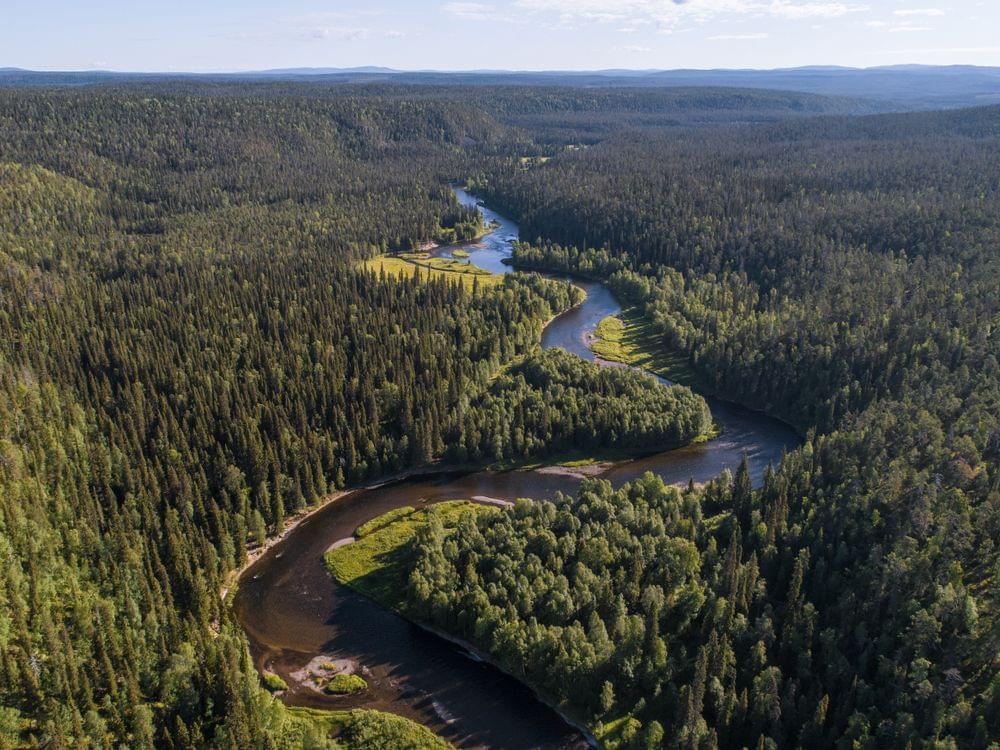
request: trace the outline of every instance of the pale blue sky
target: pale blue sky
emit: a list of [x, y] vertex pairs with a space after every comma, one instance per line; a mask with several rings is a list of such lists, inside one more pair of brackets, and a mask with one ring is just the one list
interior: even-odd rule
[[1000, 0], [499, 0], [434, 2], [393, 0], [174, 0], [166, 3], [135, 0], [0, 0], [0, 65], [42, 69], [90, 69], [180, 71], [225, 71], [283, 67], [381, 65], [404, 69], [540, 69], [774, 67], [820, 64], [867, 66], [903, 63], [1000, 65]]

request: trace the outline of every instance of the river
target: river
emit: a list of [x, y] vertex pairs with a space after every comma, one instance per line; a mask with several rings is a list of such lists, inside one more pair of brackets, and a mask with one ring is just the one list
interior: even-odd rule
[[[301, 524], [243, 574], [232, 607], [248, 635], [256, 665], [279, 673], [291, 686], [283, 698], [288, 704], [330, 708], [366, 707], [394, 712], [420, 722], [461, 747], [558, 750], [588, 747], [585, 739], [521, 683], [332, 580], [324, 566], [323, 555], [335, 541], [351, 536], [358, 525], [395, 507], [448, 499], [481, 496], [504, 499], [552, 497], [557, 491], [573, 493], [580, 480], [573, 476], [533, 471], [513, 471], [502, 473], [436, 474], [354, 492], [329, 504]], [[707, 399], [723, 435], [710, 442], [615, 465], [600, 475], [618, 486], [650, 470], [670, 482], [704, 481], [737, 466], [744, 452], [748, 455], [753, 480], [758, 484], [767, 463], [778, 463], [783, 452], [800, 444], [794, 430], [778, 421], [717, 399]], [[552, 320], [543, 332], [542, 347], [562, 347], [585, 358], [595, 359], [586, 343], [600, 319], [621, 309], [607, 288], [595, 282], [581, 282], [588, 295], [582, 304]], [[335, 697], [318, 693], [292, 679], [290, 674], [320, 654], [355, 660], [367, 669], [370, 689], [357, 696]], [[497, 228], [477, 242], [436, 249], [435, 254], [447, 258], [458, 246], [470, 253], [471, 262], [496, 273], [512, 272], [505, 260], [518, 233], [517, 224], [480, 205], [485, 220], [498, 222]], [[478, 205], [473, 197], [459, 189], [457, 198], [466, 205]]]

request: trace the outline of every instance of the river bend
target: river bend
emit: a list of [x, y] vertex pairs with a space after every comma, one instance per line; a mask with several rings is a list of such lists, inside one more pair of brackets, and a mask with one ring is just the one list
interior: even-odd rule
[[[359, 524], [399, 506], [478, 496], [511, 500], [521, 497], [547, 498], [559, 491], [574, 493], [578, 477], [534, 471], [512, 471], [503, 473], [436, 474], [354, 492], [324, 507], [298, 526], [244, 573], [232, 607], [248, 635], [256, 665], [280, 674], [291, 686], [283, 698], [288, 704], [329, 708], [365, 707], [393, 712], [420, 722], [461, 747], [566, 750], [588, 747], [585, 739], [522, 684], [336, 582], [325, 569], [323, 555], [335, 541], [351, 536]], [[766, 465], [800, 443], [793, 430], [779, 421], [711, 397], [708, 402], [723, 435], [706, 443], [615, 465], [601, 475], [617, 486], [650, 471], [670, 482], [703, 481], [718, 475], [725, 468], [735, 469], [744, 453], [748, 455], [753, 480], [758, 484]], [[607, 287], [594, 282], [580, 282], [588, 295], [582, 304], [552, 320], [543, 332], [542, 347], [562, 347], [586, 359], [595, 359], [587, 343], [600, 319], [621, 309]], [[327, 696], [297, 683], [290, 675], [319, 654], [355, 660], [364, 667], [371, 688], [358, 696]], [[436, 249], [435, 254], [447, 258], [458, 246], [470, 253], [471, 262], [498, 274], [512, 272], [505, 263], [518, 236], [517, 224], [478, 204], [473, 197], [459, 190], [458, 199], [467, 205], [478, 205], [486, 220], [498, 226], [480, 241]]]

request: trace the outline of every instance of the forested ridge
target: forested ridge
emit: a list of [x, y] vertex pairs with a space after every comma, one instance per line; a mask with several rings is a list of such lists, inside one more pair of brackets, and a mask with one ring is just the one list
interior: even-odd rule
[[[636, 373], [608, 375], [558, 354], [532, 358], [543, 320], [574, 302], [569, 286], [518, 274], [489, 290], [418, 278], [382, 278], [359, 267], [364, 257], [469, 235], [478, 219], [454, 201], [449, 185], [470, 176], [481, 195], [522, 222], [518, 262], [603, 277], [715, 391], [786, 418], [811, 437], [752, 491], [745, 472], [681, 492], [648, 478], [621, 490], [589, 482], [577, 498], [530, 504], [421, 538], [409, 594], [415, 611], [475, 641], [626, 746], [988, 747], [1000, 739], [998, 587], [1000, 396], [998, 384], [1000, 109], [806, 120], [803, 113], [839, 112], [843, 104], [781, 94], [379, 87], [197, 85], [167, 82], [61, 90], [0, 90], [0, 558], [0, 747], [304, 747], [327, 743], [263, 693], [242, 633], [217, 596], [226, 574], [289, 515], [331, 490], [437, 460], [506, 462], [590, 443], [686, 442], [705, 428], [704, 401], [688, 392], [654, 386]], [[602, 425], [624, 421], [631, 430], [610, 437]]]
[[1000, 535], [1000, 415], [998, 231], [1000, 108], [955, 113], [814, 121], [682, 136], [625, 136], [524, 169], [514, 164], [489, 176], [479, 188], [522, 221], [523, 234], [541, 239], [516, 251], [519, 263], [600, 277], [651, 320], [668, 350], [682, 354], [690, 370], [716, 390], [787, 418], [812, 437], [752, 490], [744, 472], [681, 495], [650, 478], [615, 492], [600, 483], [553, 504], [520, 505], [506, 523], [468, 522], [447, 538], [424, 535], [410, 596], [426, 617], [464, 635], [605, 731], [608, 743], [625, 747], [716, 746], [993, 747], [1000, 735], [1000, 562], [996, 546]]
[[478, 111], [398, 99], [334, 100], [4, 91], [0, 108], [0, 239], [3, 412], [0, 514], [5, 565], [0, 574], [1, 744], [40, 743], [55, 747], [266, 747], [299, 745], [303, 728], [269, 706], [259, 690], [243, 637], [218, 597], [225, 575], [289, 515], [334, 489], [434, 461], [461, 425], [465, 407], [504, 363], [536, 346], [542, 322], [570, 304], [570, 286], [527, 276], [510, 277], [487, 293], [418, 278], [382, 279], [356, 268], [365, 255], [465, 233], [478, 224], [477, 214], [457, 204], [447, 183], [465, 169], [465, 139], [486, 140], [501, 129]]

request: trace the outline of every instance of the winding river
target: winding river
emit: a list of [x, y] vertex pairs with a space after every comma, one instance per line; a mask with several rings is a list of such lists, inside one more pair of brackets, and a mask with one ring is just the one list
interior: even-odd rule
[[[399, 506], [478, 496], [511, 500], [520, 497], [546, 498], [560, 491], [572, 493], [580, 481], [577, 476], [541, 471], [512, 471], [503, 473], [433, 474], [352, 492], [312, 514], [243, 574], [232, 607], [248, 635], [256, 665], [280, 674], [290, 686], [284, 697], [287, 704], [331, 708], [365, 707], [394, 712], [424, 724], [460, 747], [572, 749], [588, 747], [585, 737], [534, 696], [530, 689], [447, 641], [412, 624], [331, 579], [324, 566], [323, 555], [335, 541], [351, 536], [359, 524]], [[704, 481], [736, 466], [745, 452], [748, 456], [753, 480], [759, 482], [764, 468], [800, 442], [792, 429], [778, 421], [717, 399], [707, 399], [723, 435], [709, 442], [616, 465], [599, 475], [618, 486], [650, 470], [670, 482]], [[551, 321], [543, 332], [542, 347], [562, 347], [587, 359], [595, 359], [587, 343], [600, 319], [621, 309], [605, 286], [586, 281], [586, 301]], [[291, 676], [319, 654], [354, 660], [364, 667], [371, 688], [358, 696], [336, 697], [320, 694]], [[503, 262], [519, 232], [516, 224], [479, 204], [485, 219], [498, 226], [478, 242], [436, 249], [435, 254], [447, 258], [459, 246], [468, 252], [473, 263], [496, 273], [512, 272]], [[464, 191], [456, 191], [460, 201], [473, 207], [478, 202]]]

